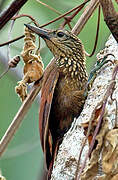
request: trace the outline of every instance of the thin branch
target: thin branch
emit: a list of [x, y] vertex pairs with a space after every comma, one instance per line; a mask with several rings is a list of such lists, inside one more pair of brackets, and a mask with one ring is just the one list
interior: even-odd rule
[[89, 55], [85, 54], [88, 56], [91, 57], [94, 55], [97, 45], [99, 33], [100, 19], [100, 6], [99, 4], [98, 11], [98, 17], [97, 28], [95, 41], [93, 50], [92, 50], [91, 54], [87, 54]]
[[61, 26], [59, 27], [64, 28], [65, 25], [68, 24], [70, 28], [71, 29], [72, 29], [70, 23], [75, 16], [79, 13], [84, 6], [85, 5], [81, 6], [73, 13], [73, 14], [69, 16], [65, 16], [65, 18], [64, 16], [65, 20], [61, 25]]
[[86, 9], [81, 16], [78, 21], [75, 25], [73, 29], [72, 28], [72, 33], [75, 33], [73, 34], [78, 35], [81, 31], [87, 22], [90, 17], [93, 13], [94, 11], [97, 7], [99, 3], [99, 0], [91, 0], [90, 3], [86, 8]]
[[12, 122], [8, 128], [5, 134], [1, 140], [0, 143], [0, 157], [1, 157], [3, 153], [8, 145], [8, 144], [12, 138], [18, 128], [27, 112], [31, 106], [35, 98], [39, 92], [41, 88], [42, 79], [41, 78], [40, 83], [34, 85], [30, 93], [26, 99], [23, 103], [19, 110], [14, 118]]
[[9, 70], [9, 67], [7, 67], [7, 69], [1, 74], [0, 75], [0, 79], [5, 75], [6, 75]]
[[45, 23], [45, 24], [40, 26], [40, 28], [41, 28], [55, 22], [58, 20], [59, 20], [67, 15], [81, 7], [83, 7], [86, 3], [90, 1], [91, 0], [87, 0], [87, 1], [76, 7], [61, 15], [47, 23]]
[[16, 13], [28, 0], [14, 0], [9, 6], [8, 8], [1, 13], [0, 18], [0, 28], [1, 30], [3, 26], [13, 17]]
[[18, 37], [4, 43], [0, 44], [0, 47], [5, 46], [8, 44], [10, 44], [21, 39], [25, 37], [25, 35], [22, 35]]
[[[14, 19], [11, 23], [10, 28], [8, 34], [8, 40], [12, 39], [11, 38], [12, 31], [15, 21]], [[10, 44], [8, 44], [7, 53], [8, 61], [10, 61]], [[19, 11], [17, 11], [16, 15], [18, 15]]]
[[19, 14], [21, 15], [17, 15], [11, 18], [11, 20], [15, 20], [22, 17], [26, 17], [30, 18], [35, 25], [39, 27], [40, 26], [35, 19], [35, 17], [34, 19], [31, 15], [25, 14]]
[[[72, 20], [84, 6], [88, 1], [89, 0], [85, 0], [83, 4], [82, 3], [82, 7], [80, 4], [80, 7], [76, 10], [77, 11], [70, 16], [66, 16], [68, 17], [64, 16], [65, 21], [64, 22], [60, 27], [63, 28], [67, 23], [69, 25], [70, 29], [72, 29], [70, 23]], [[38, 0], [35, 0], [38, 2], [42, 4], [50, 9], [55, 12], [59, 15], [62, 16], [62, 14], [61, 13], [50, 6]]]
[[61, 15], [61, 13], [55, 9], [43, 2], [39, 0], [36, 0], [37, 2], [43, 5], [54, 12], [59, 15]]

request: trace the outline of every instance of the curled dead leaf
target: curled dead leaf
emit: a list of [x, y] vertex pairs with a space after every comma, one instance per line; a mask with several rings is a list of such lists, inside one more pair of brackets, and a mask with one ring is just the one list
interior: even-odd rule
[[24, 75], [23, 79], [19, 82], [18, 81], [18, 86], [16, 86], [15, 90], [16, 92], [20, 97], [23, 102], [27, 96], [27, 82], [28, 84], [34, 82], [35, 82], [41, 78], [43, 74], [44, 70], [44, 66], [40, 55], [39, 49], [35, 51], [36, 47], [35, 42], [35, 36], [33, 32], [31, 31], [26, 27], [25, 26], [25, 31], [24, 46], [23, 50], [21, 54], [22, 57], [24, 62], [24, 70], [23, 68]]
[[93, 151], [91, 155], [89, 163], [87, 167], [83, 173], [81, 177], [81, 180], [90, 180], [94, 179], [97, 175], [98, 174], [99, 174], [100, 158], [100, 154], [102, 149], [103, 141], [105, 135], [108, 130], [108, 120], [104, 117], [103, 121], [102, 126], [99, 133], [96, 137], [97, 144], [96, 147]]
[[118, 178], [118, 129], [111, 129], [113, 130], [109, 130], [105, 137], [104, 144], [104, 146], [102, 154], [102, 164], [103, 172], [108, 176], [110, 175], [112, 178], [115, 174], [116, 177], [116, 174]]

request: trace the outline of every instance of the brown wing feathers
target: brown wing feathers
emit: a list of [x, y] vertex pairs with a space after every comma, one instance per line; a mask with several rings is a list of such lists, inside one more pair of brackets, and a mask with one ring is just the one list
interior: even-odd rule
[[[42, 147], [45, 155], [46, 155], [46, 143], [48, 143], [51, 151], [52, 147], [51, 147], [51, 134], [49, 130], [49, 118], [51, 107], [51, 105], [53, 97], [54, 91], [59, 75], [59, 73], [56, 68], [53, 68], [48, 74], [44, 74], [44, 82], [42, 86], [41, 99], [40, 107], [39, 118], [39, 123], [40, 135]], [[46, 77], [46, 82], [45, 80]]]

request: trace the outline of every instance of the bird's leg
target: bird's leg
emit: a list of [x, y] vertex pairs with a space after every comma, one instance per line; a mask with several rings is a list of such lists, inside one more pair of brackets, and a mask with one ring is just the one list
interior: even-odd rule
[[89, 90], [90, 90], [95, 79], [97, 74], [97, 71], [101, 69], [102, 66], [103, 68], [103, 65], [109, 62], [114, 63], [110, 60], [107, 60], [107, 57], [110, 55], [114, 57], [114, 55], [112, 54], [108, 54], [106, 55], [101, 59], [96, 62], [96, 66], [91, 70], [87, 83], [84, 95], [85, 95], [86, 98]]

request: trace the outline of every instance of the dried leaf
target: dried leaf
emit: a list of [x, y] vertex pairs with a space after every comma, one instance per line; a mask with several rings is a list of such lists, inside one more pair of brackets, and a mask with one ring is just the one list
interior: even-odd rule
[[22, 57], [24, 62], [24, 75], [23, 79], [19, 82], [18, 81], [18, 86], [16, 86], [15, 90], [16, 92], [20, 97], [23, 102], [27, 96], [27, 85], [25, 84], [29, 83], [27, 84], [34, 82], [38, 80], [42, 77], [44, 71], [44, 67], [40, 54], [39, 50], [38, 50], [35, 52], [34, 52], [36, 48], [35, 41], [35, 37], [34, 33], [27, 28], [25, 28], [25, 32], [24, 45], [23, 52], [21, 54]]
[[[116, 177], [118, 177], [118, 129], [111, 129], [113, 130], [108, 130], [110, 131], [106, 134], [104, 142], [104, 146], [102, 156], [103, 156], [102, 161], [102, 167], [103, 171], [106, 175], [106, 179], [107, 179], [111, 180], [114, 175], [114, 179]], [[110, 175], [110, 178], [107, 178], [107, 176], [109, 177]]]
[[[102, 106], [101, 105], [95, 110], [94, 115], [92, 120], [91, 118], [91, 120], [87, 122], [86, 120], [86, 122], [81, 124], [84, 129], [84, 133], [87, 137], [88, 134], [88, 139], [89, 145], [91, 143], [94, 131], [98, 122], [101, 111], [102, 110]], [[89, 131], [89, 135], [88, 133]]]
[[99, 163], [100, 155], [102, 147], [103, 141], [105, 135], [108, 130], [108, 121], [105, 117], [103, 120], [102, 126], [99, 133], [96, 137], [97, 143], [96, 149], [94, 149], [91, 155], [90, 161], [88, 166], [83, 174], [82, 173], [81, 180], [92, 180], [99, 172]]

